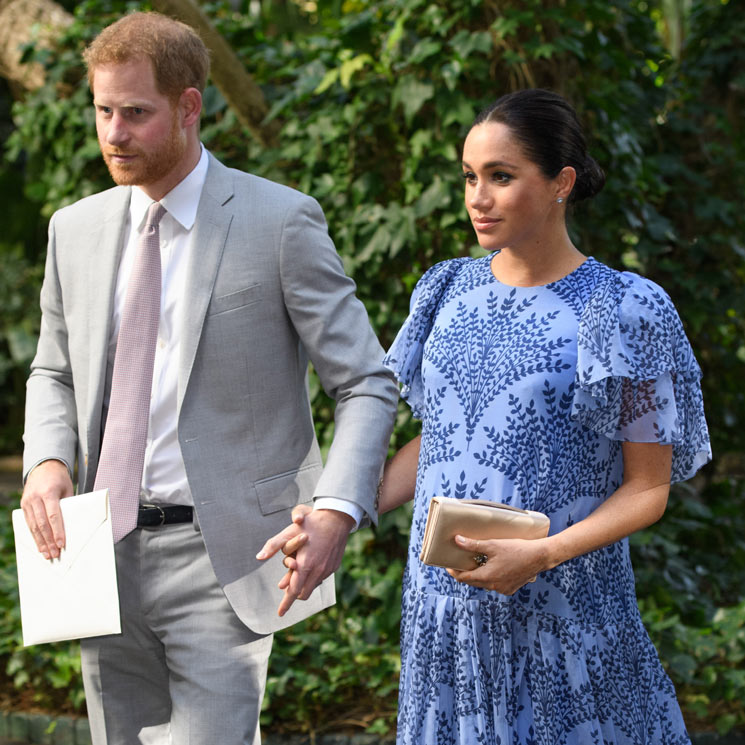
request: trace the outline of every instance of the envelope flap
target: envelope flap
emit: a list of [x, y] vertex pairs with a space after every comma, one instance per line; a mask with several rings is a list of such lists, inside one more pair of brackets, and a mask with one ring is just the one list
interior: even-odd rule
[[73, 565], [78, 557], [85, 549], [90, 542], [104, 526], [109, 516], [109, 507], [108, 488], [64, 499], [60, 502], [65, 526], [68, 547], [62, 553], [60, 560], [62, 564]]
[[117, 633], [121, 631], [114, 546], [107, 490], [64, 498], [60, 504], [65, 526], [66, 546], [59, 559], [45, 560], [35, 545], [21, 509], [13, 512], [13, 526], [15, 531], [19, 597], [24, 645], [29, 645]]
[[[106, 524], [109, 520], [109, 509], [108, 490], [105, 489], [61, 499], [60, 504], [66, 536], [66, 547], [59, 558], [51, 562], [58, 572], [64, 573], [69, 569], [99, 531], [106, 528]], [[12, 518], [17, 547], [27, 551], [31, 550], [38, 553], [35, 542], [27, 525], [22, 510], [13, 510]], [[38, 554], [39, 560], [45, 561], [42, 556]]]
[[88, 515], [92, 524], [99, 525], [107, 519], [109, 512], [108, 488], [99, 490], [73, 496], [64, 499], [60, 502], [63, 518], [73, 515], [79, 520], [82, 514]]

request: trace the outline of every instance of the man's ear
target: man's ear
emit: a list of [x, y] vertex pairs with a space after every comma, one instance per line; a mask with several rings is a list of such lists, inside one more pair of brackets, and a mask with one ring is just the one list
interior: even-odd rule
[[184, 90], [179, 97], [178, 108], [181, 115], [181, 122], [183, 127], [188, 127], [198, 123], [200, 117], [202, 106], [202, 97], [200, 92], [195, 88], [191, 87]]

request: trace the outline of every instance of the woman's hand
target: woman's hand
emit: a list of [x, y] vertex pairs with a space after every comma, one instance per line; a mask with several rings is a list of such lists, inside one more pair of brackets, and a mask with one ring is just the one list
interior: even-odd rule
[[456, 536], [456, 543], [475, 555], [482, 554], [487, 558], [484, 565], [469, 571], [446, 570], [457, 580], [474, 586], [497, 591], [507, 595], [513, 594], [542, 571], [549, 570], [570, 559], [611, 544], [651, 524], [660, 518], [664, 512], [667, 502], [671, 469], [672, 446], [653, 443], [638, 443], [624, 442], [622, 446], [624, 465], [624, 477], [621, 486], [584, 519], [546, 538], [530, 540], [515, 539], [477, 540]]
[[299, 548], [307, 542], [308, 537], [303, 531], [303, 525], [305, 517], [314, 510], [310, 504], [299, 504], [294, 507], [291, 513], [291, 523], [282, 531], [266, 541], [256, 558], [263, 561], [271, 557], [281, 550], [286, 556], [284, 560], [285, 566], [289, 569], [295, 568], [293, 557]]
[[545, 539], [506, 539], [476, 540], [457, 535], [455, 539], [457, 545], [473, 553], [474, 557], [481, 555], [486, 558], [485, 563], [472, 570], [447, 569], [448, 573], [456, 580], [482, 589], [493, 590], [505, 595], [511, 595], [528, 583], [534, 581], [538, 573], [548, 568], [548, 554], [545, 544]]

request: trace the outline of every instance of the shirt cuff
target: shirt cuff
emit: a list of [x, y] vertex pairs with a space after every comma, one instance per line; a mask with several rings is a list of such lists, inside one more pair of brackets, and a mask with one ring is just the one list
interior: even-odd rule
[[320, 497], [315, 499], [314, 504], [314, 510], [321, 509], [329, 509], [342, 512], [352, 517], [355, 521], [355, 526], [353, 530], [357, 530], [364, 515], [363, 509], [358, 505], [348, 500], [331, 497]]

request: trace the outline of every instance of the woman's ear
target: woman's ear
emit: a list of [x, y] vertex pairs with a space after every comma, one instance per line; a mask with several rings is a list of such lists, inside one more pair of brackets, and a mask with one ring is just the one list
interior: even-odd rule
[[565, 166], [559, 173], [555, 179], [556, 188], [555, 199], [562, 199], [562, 201], [566, 201], [571, 193], [576, 181], [576, 172], [574, 168], [570, 166]]

